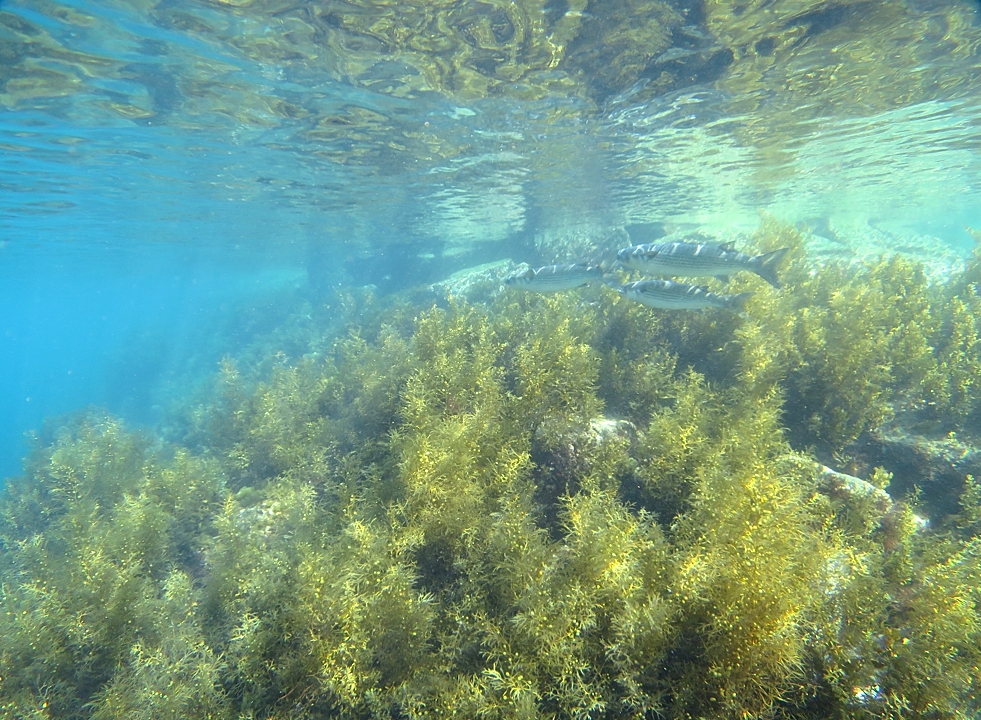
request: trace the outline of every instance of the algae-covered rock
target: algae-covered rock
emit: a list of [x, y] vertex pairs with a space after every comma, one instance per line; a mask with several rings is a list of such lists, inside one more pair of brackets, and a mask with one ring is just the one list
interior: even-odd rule
[[882, 466], [892, 474], [891, 491], [898, 497], [915, 494], [934, 519], [942, 521], [959, 511], [958, 500], [965, 489], [969, 477], [981, 477], [981, 452], [975, 444], [976, 440], [959, 439], [955, 432], [940, 438], [927, 437], [893, 423], [872, 433], [867, 441], [855, 449], [855, 455], [861, 462]]
[[603, 226], [573, 226], [552, 228], [535, 233], [534, 244], [537, 255], [543, 264], [557, 264], [578, 262], [596, 265], [605, 262], [610, 265], [615, 260], [617, 250], [631, 244], [630, 236], [624, 228]]
[[444, 299], [456, 298], [471, 301], [475, 301], [475, 294], [480, 293], [489, 297], [493, 297], [503, 285], [504, 278], [510, 273], [521, 267], [508, 260], [482, 264], [478, 266], [463, 269], [442, 280], [432, 284], [429, 288], [438, 296]]

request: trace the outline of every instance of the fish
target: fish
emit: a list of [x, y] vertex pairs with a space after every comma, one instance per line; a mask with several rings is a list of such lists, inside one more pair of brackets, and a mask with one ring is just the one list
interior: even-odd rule
[[668, 309], [684, 309], [697, 310], [712, 307], [720, 308], [739, 313], [748, 299], [754, 293], [748, 292], [727, 295], [714, 293], [702, 287], [668, 280], [656, 279], [646, 279], [624, 284], [617, 290], [624, 296], [649, 307]]
[[572, 289], [603, 279], [603, 271], [601, 267], [577, 263], [573, 264], [551, 265], [535, 269], [530, 268], [512, 273], [504, 279], [504, 283], [509, 286], [533, 292], [554, 292]]
[[656, 274], [693, 277], [698, 276], [714, 276], [727, 282], [729, 273], [744, 270], [753, 272], [778, 290], [781, 286], [776, 274], [776, 268], [790, 248], [783, 248], [756, 256], [752, 256], [735, 250], [731, 244], [702, 244], [682, 242], [667, 242], [634, 246], [618, 250], [617, 259], [622, 265]]

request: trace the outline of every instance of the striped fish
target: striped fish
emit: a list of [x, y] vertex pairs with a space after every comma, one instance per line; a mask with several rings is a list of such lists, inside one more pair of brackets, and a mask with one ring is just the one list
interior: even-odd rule
[[776, 267], [790, 248], [785, 248], [755, 256], [736, 251], [730, 244], [701, 244], [681, 242], [668, 242], [635, 246], [619, 250], [617, 258], [625, 266], [656, 274], [693, 277], [698, 276], [714, 276], [726, 281], [730, 273], [742, 270], [753, 272], [776, 288], [780, 287], [776, 272]]
[[624, 296], [649, 307], [668, 309], [684, 309], [697, 310], [712, 307], [721, 308], [740, 313], [746, 301], [753, 293], [749, 292], [727, 295], [713, 293], [702, 287], [667, 280], [653, 279], [646, 279], [622, 285], [618, 290]]
[[577, 264], [551, 265], [536, 269], [529, 268], [525, 270], [512, 273], [503, 280], [506, 285], [528, 291], [539, 292], [553, 292], [571, 289], [582, 286], [594, 281], [599, 281], [603, 279], [603, 270], [599, 267], [576, 263]]

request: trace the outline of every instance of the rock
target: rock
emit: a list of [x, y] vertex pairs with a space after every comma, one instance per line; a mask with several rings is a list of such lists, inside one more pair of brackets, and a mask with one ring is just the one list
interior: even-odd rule
[[637, 429], [634, 424], [628, 421], [601, 417], [590, 419], [588, 425], [570, 425], [566, 427], [556, 425], [547, 421], [538, 428], [535, 436], [537, 441], [547, 440], [547, 445], [567, 448], [572, 453], [577, 453], [587, 447], [596, 447], [615, 440], [624, 440], [631, 443], [636, 437]]
[[[875, 521], [882, 536], [883, 547], [889, 552], [901, 547], [908, 527], [907, 518], [913, 521], [912, 531], [919, 532], [926, 530], [930, 524], [928, 520], [915, 514], [907, 515], [905, 506], [895, 501], [885, 490], [870, 482], [849, 474], [843, 473], [818, 463], [817, 490], [844, 506], [866, 516]], [[867, 503], [871, 499], [871, 510]]]
[[586, 440], [596, 445], [601, 445], [614, 440], [623, 440], [630, 442], [635, 438], [637, 430], [634, 424], [628, 421], [601, 417], [590, 420], [589, 432], [585, 434]]
[[938, 521], [959, 511], [959, 498], [963, 490], [967, 474], [981, 478], [981, 450], [957, 437], [955, 433], [939, 438], [931, 438], [894, 427], [873, 432], [856, 454], [868, 467], [880, 466], [894, 475], [889, 488], [893, 498], [918, 492], [932, 520]]
[[595, 226], [583, 226], [581, 227], [569, 227], [539, 232], [534, 239], [535, 247], [542, 264], [554, 264], [577, 263], [598, 264], [602, 262], [615, 260], [617, 251], [633, 244], [627, 231], [621, 227], [615, 228]]
[[562, 424], [545, 422], [536, 432], [532, 449], [532, 456], [535, 463], [533, 474], [536, 488], [535, 499], [541, 513], [543, 526], [555, 537], [561, 536], [561, 523], [559, 519], [563, 496], [576, 494], [580, 489], [580, 479], [590, 471], [590, 451], [614, 441], [634, 442], [637, 430], [632, 422], [602, 417], [590, 419], [588, 424]]
[[884, 490], [867, 481], [852, 475], [840, 472], [819, 464], [818, 475], [818, 490], [830, 497], [841, 499], [871, 498], [876, 508], [883, 514], [887, 513], [892, 510], [894, 504], [891, 496]]
[[940, 238], [908, 231], [887, 230], [864, 221], [847, 225], [839, 221], [828, 223], [826, 230], [828, 237], [812, 236], [814, 242], [808, 241], [808, 250], [814, 250], [815, 255], [842, 259], [852, 262], [874, 264], [881, 256], [898, 254], [923, 264], [925, 274], [931, 283], [944, 284], [953, 276], [963, 272], [967, 259], [948, 242]]
[[452, 297], [472, 301], [476, 292], [487, 293], [491, 298], [499, 293], [505, 277], [512, 272], [525, 268], [526, 264], [516, 265], [512, 260], [502, 260], [463, 269], [442, 280], [436, 282], [430, 285], [430, 290], [442, 299], [447, 300]]

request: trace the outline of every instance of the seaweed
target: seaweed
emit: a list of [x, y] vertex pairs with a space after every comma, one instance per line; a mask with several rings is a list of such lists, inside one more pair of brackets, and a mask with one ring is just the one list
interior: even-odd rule
[[[190, 653], [185, 668], [161, 668], [188, 680], [200, 670], [208, 677], [216, 666], [192, 621], [171, 628], [171, 618], [189, 611], [195, 601], [188, 577], [204, 572], [202, 553], [224, 484], [215, 466], [178, 450], [168, 453], [150, 447], [145, 438], [125, 431], [117, 420], [95, 415], [74, 419], [51, 447], [35, 449], [26, 474], [3, 498], [0, 571], [4, 579], [0, 600], [5, 611], [0, 619], [4, 641], [0, 654], [0, 697], [4, 698], [3, 712], [68, 717], [87, 715], [109, 696], [125, 704], [125, 698], [105, 689], [115, 683], [138, 682], [123, 679], [127, 672], [141, 673], [156, 651], [173, 652], [175, 661]], [[204, 705], [221, 702], [218, 690], [197, 677], [193, 688], [167, 712], [175, 717], [198, 700]], [[119, 685], [114, 687], [125, 696], [136, 692]]]
[[927, 526], [916, 517], [915, 498], [889, 498], [890, 474], [878, 468], [865, 480], [831, 472], [816, 460], [848, 464], [853, 442], [889, 418], [966, 434], [978, 408], [974, 284], [956, 276], [947, 286], [930, 285], [918, 264], [896, 256], [865, 264], [815, 265], [798, 230], [766, 218], [754, 241], [760, 250], [791, 246], [778, 293], [751, 276], [731, 284], [756, 291], [745, 316], [652, 312], [603, 287], [548, 297], [504, 293], [481, 305], [454, 298], [440, 308], [400, 301], [351, 321], [320, 354], [222, 362], [209, 397], [190, 399], [183, 442], [170, 444], [98, 413], [83, 414], [37, 442], [22, 477], [9, 482], [0, 504], [0, 712], [11, 717], [413, 718], [816, 717], [968, 717], [977, 712], [981, 639], [977, 481], [967, 478], [956, 514]]
[[979, 408], [976, 390], [978, 367], [972, 352], [977, 337], [975, 289], [954, 277], [948, 286], [955, 292], [928, 282], [921, 265], [899, 255], [886, 256], [875, 262], [848, 263], [836, 261], [816, 266], [807, 260], [800, 232], [766, 219], [755, 239], [760, 249], [770, 249], [778, 240], [796, 248], [790, 266], [782, 271], [787, 288], [783, 293], [758, 294], [750, 306], [751, 321], [734, 331], [743, 353], [738, 362], [744, 383], [761, 379], [760, 392], [778, 385], [784, 396], [784, 421], [796, 446], [812, 446], [829, 455], [836, 452], [902, 413], [908, 426], [920, 426], [936, 434], [965, 429]]

